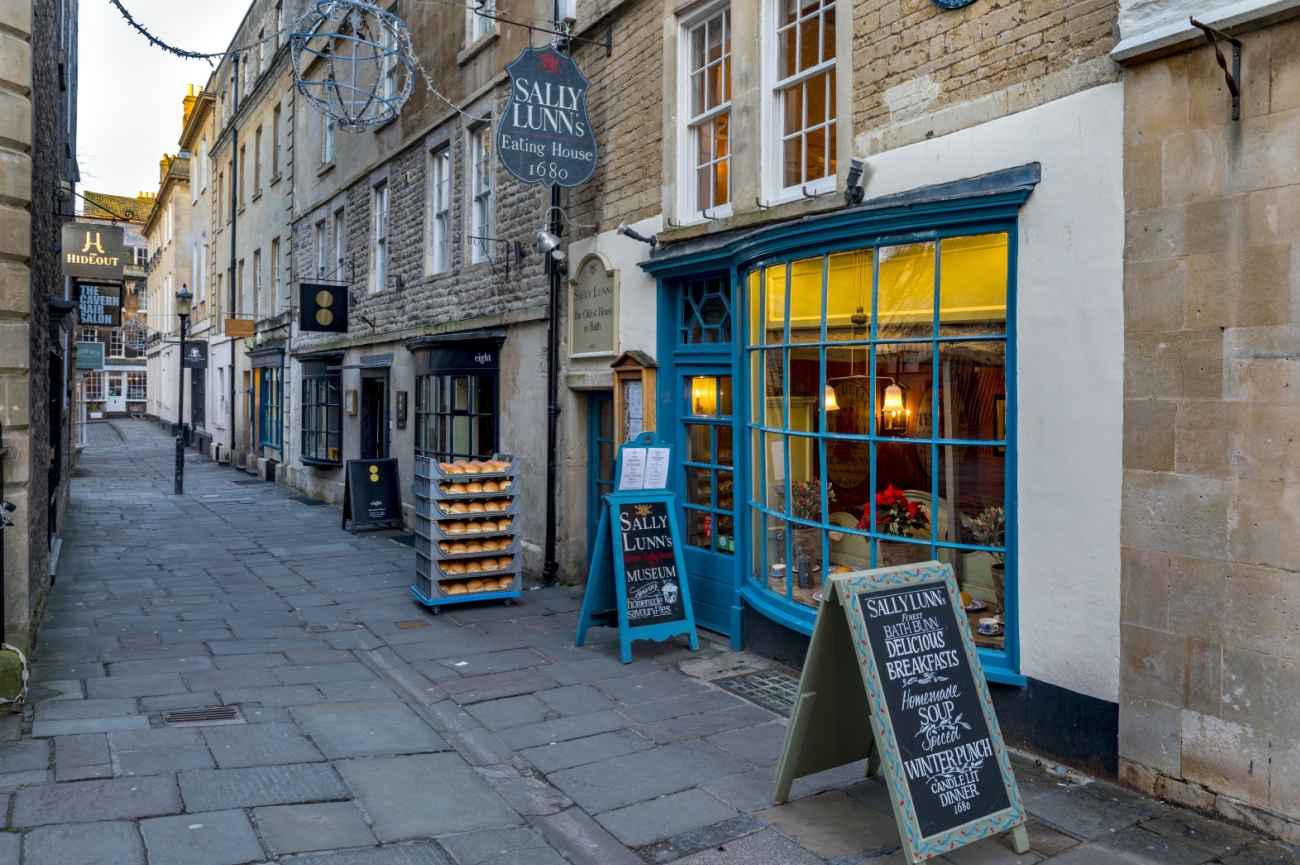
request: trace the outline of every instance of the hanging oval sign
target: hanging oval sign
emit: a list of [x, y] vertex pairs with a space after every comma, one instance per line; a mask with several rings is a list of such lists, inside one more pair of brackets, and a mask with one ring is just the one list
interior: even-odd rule
[[598, 160], [597, 144], [587, 114], [587, 93], [589, 83], [574, 61], [550, 46], [525, 49], [506, 69], [510, 79], [510, 96], [497, 128], [495, 143], [501, 162], [512, 175], [525, 182], [539, 182], [549, 186], [575, 187], [587, 181], [594, 171]]

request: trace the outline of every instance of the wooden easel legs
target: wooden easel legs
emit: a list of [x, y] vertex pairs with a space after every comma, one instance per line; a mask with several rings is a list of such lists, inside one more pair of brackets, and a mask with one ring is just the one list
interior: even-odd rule
[[1011, 833], [1011, 841], [1014, 852], [1018, 854], [1024, 854], [1029, 852], [1030, 848], [1026, 825], [1021, 823], [1012, 828]]

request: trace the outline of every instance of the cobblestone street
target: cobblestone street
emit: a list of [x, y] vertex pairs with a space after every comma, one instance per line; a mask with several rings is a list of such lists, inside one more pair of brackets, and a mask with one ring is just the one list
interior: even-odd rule
[[[786, 730], [785, 718], [717, 686], [717, 680], [762, 670], [768, 663], [706, 638], [694, 654], [680, 641], [634, 644], [634, 663], [619, 664], [616, 633], [596, 628], [582, 649], [572, 645], [581, 595], [570, 588], [528, 589], [517, 604], [463, 605], [436, 616], [411, 601], [415, 552], [387, 536], [342, 532], [337, 508], [309, 505], [290, 491], [187, 454], [184, 496], [172, 496], [173, 441], [146, 421], [97, 424], [76, 473], [57, 579], [43, 622], [26, 715], [0, 715], [0, 865], [236, 865], [276, 861], [296, 865], [632, 865], [675, 861], [687, 865], [901, 862], [897, 832], [883, 783], [863, 778], [862, 763], [797, 781], [789, 805], [770, 808], [773, 774]], [[931, 861], [973, 865], [1038, 862], [1266, 865], [1299, 861], [1293, 853], [1247, 832], [1101, 782], [1054, 771], [1022, 756], [1014, 765], [1030, 813], [1032, 854], [1016, 856], [1005, 839], [990, 839]], [[178, 724], [167, 712], [226, 706], [234, 717]]]

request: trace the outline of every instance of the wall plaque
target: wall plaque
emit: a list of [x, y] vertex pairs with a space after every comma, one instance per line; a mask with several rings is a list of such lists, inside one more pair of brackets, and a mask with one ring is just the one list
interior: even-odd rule
[[617, 354], [619, 274], [601, 254], [593, 253], [583, 258], [570, 285], [569, 322], [569, 351], [571, 357], [612, 355]]

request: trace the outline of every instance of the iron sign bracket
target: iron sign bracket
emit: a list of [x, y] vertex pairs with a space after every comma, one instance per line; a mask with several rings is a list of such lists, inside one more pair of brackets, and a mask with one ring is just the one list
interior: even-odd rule
[[[1241, 41], [1218, 30], [1202, 23], [1192, 17], [1188, 19], [1192, 25], [1203, 31], [1210, 44], [1214, 49], [1218, 65], [1223, 69], [1227, 86], [1232, 97], [1232, 121], [1240, 120], [1240, 87]], [[1219, 39], [1232, 45], [1232, 68], [1229, 72], [1226, 58], [1219, 45]]]

